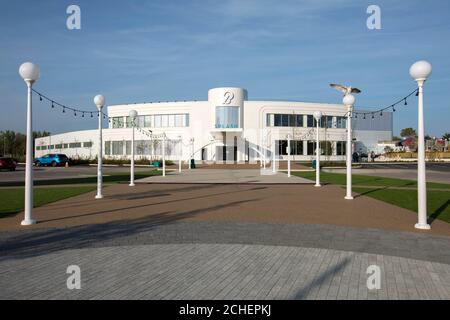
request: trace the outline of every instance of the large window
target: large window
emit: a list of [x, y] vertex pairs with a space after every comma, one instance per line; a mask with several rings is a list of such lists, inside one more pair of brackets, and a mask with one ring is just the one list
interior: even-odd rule
[[307, 115], [307, 127], [314, 127], [315, 125], [315, 121], [313, 115]]
[[266, 117], [266, 126], [285, 127], [303, 127], [303, 115], [291, 114], [267, 114]]
[[338, 141], [336, 144], [336, 155], [346, 155], [346, 142], [344, 141]]
[[124, 118], [122, 117], [113, 117], [112, 120], [112, 128], [123, 128], [124, 126]]
[[239, 126], [239, 107], [227, 107], [219, 106], [217, 107], [216, 108], [216, 122], [215, 127], [218, 128], [238, 128]]
[[[290, 141], [291, 149], [291, 155], [303, 155], [303, 141], [297, 140], [292, 140]], [[277, 140], [276, 143], [279, 155], [286, 155], [288, 154], [287, 149], [287, 140]]]
[[346, 118], [344, 117], [336, 117], [336, 128], [338, 128], [345, 129], [346, 127]]
[[123, 141], [112, 141], [112, 155], [123, 155]]
[[81, 142], [77, 142], [75, 143], [69, 143], [69, 148], [81, 148]]
[[323, 116], [321, 120], [321, 126], [327, 128], [333, 128], [333, 117], [331, 116]]

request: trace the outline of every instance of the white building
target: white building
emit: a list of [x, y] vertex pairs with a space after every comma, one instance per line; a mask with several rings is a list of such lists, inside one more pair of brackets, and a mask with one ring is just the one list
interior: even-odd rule
[[[130, 110], [135, 109], [139, 114], [136, 124], [140, 129], [135, 131], [135, 157], [161, 158], [161, 138], [153, 139], [149, 136], [150, 132], [156, 136], [166, 133], [166, 159], [177, 160], [181, 158], [186, 161], [194, 154], [194, 159], [209, 162], [253, 162], [272, 158], [272, 151], [280, 161], [286, 159], [287, 136], [291, 135], [291, 149], [294, 160], [310, 160], [314, 157], [315, 141], [315, 121], [313, 117], [314, 111], [319, 110], [323, 113], [320, 132], [321, 147], [324, 160], [345, 160], [346, 124], [346, 110], [343, 105], [339, 104], [275, 101], [249, 101], [246, 89], [229, 87], [208, 90], [208, 101], [183, 101], [117, 105], [107, 106], [108, 128], [103, 130], [104, 158], [127, 158], [131, 152], [131, 122], [128, 116]], [[63, 153], [72, 158], [95, 158], [97, 154], [98, 129], [62, 133], [36, 139], [36, 157], [49, 153]], [[370, 117], [353, 119], [354, 150], [361, 152], [375, 150], [379, 141], [392, 140], [392, 113], [385, 112], [374, 118]]]

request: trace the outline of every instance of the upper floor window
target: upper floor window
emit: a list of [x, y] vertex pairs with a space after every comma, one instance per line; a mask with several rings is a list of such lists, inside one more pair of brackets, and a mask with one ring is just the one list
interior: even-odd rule
[[344, 117], [336, 117], [336, 128], [338, 128], [345, 129], [346, 127], [347, 119]]
[[215, 127], [218, 128], [239, 128], [239, 107], [221, 106], [217, 106], [216, 109], [216, 120]]
[[303, 115], [295, 114], [267, 114], [266, 117], [266, 126], [283, 127], [303, 127]]
[[124, 126], [124, 117], [113, 117], [112, 120], [112, 128], [123, 128]]

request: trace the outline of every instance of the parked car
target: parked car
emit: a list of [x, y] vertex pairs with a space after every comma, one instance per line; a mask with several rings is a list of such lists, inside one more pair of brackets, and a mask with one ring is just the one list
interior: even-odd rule
[[0, 157], [0, 169], [6, 169], [11, 171], [15, 171], [17, 163], [16, 162], [13, 158], [9, 157]]
[[64, 166], [69, 162], [69, 158], [64, 154], [49, 154], [42, 156], [43, 157], [36, 158], [34, 162], [35, 166], [50, 166], [54, 167], [59, 166]]

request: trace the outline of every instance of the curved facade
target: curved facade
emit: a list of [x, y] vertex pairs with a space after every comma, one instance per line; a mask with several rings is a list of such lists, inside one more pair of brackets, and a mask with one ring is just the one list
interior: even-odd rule
[[[108, 119], [108, 128], [103, 130], [103, 149], [105, 158], [127, 158], [131, 153], [131, 123], [127, 113], [134, 108], [138, 113], [137, 125], [140, 129], [135, 132], [135, 157], [160, 158], [162, 139], [149, 137], [150, 132], [156, 136], [166, 133], [167, 138], [166, 151], [167, 159], [176, 160], [188, 160], [192, 155], [197, 160], [208, 162], [254, 162], [265, 159], [271, 159], [274, 152], [277, 159], [286, 160], [287, 136], [291, 136], [291, 153], [294, 160], [309, 160], [314, 157], [316, 124], [312, 114], [319, 109], [324, 115], [320, 122], [320, 137], [322, 154], [325, 160], [343, 160], [345, 156], [346, 124], [344, 106], [339, 104], [275, 101], [249, 101], [246, 89], [233, 87], [209, 89], [207, 101], [184, 101], [115, 105], [107, 107]], [[49, 153], [64, 153], [73, 158], [96, 158], [98, 134], [96, 129], [64, 133], [36, 139], [36, 157]], [[390, 140], [392, 136], [392, 113], [385, 112], [374, 119], [353, 119], [354, 129], [354, 150], [361, 152], [375, 150], [378, 141]]]

